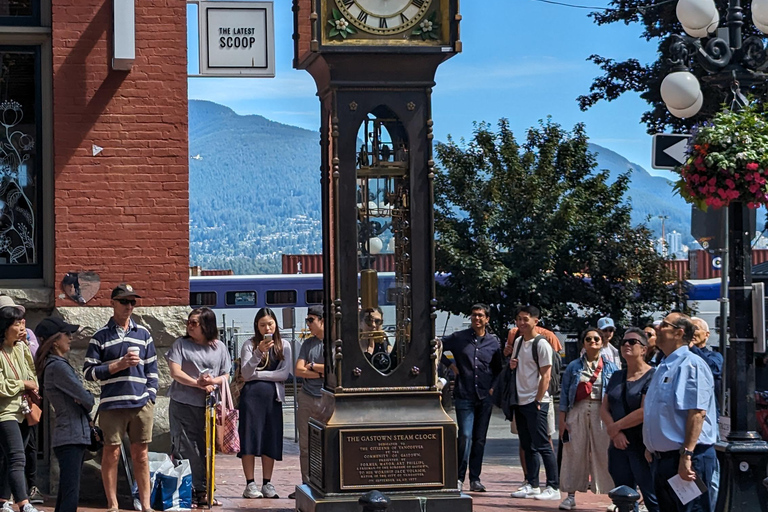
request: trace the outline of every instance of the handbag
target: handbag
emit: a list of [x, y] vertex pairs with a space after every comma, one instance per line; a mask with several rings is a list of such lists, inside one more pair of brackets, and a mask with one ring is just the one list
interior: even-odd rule
[[88, 450], [95, 453], [99, 451], [104, 446], [104, 437], [102, 429], [95, 423], [98, 414], [92, 419], [89, 412], [85, 407], [81, 405], [88, 420], [90, 431], [90, 443], [87, 447]]
[[[42, 415], [42, 398], [36, 390], [32, 390], [30, 391], [25, 391], [22, 396], [22, 409], [28, 426], [32, 426], [36, 425], [40, 422]], [[4, 350], [3, 353], [17, 380], [22, 380], [12, 363], [7, 353]]]
[[230, 390], [228, 386], [222, 386], [221, 398], [220, 402], [216, 405], [217, 423], [216, 435], [217, 437], [217, 447], [220, 452], [226, 454], [234, 454], [240, 452], [240, 442], [238, 430], [239, 412], [234, 406]]
[[245, 383], [241, 373], [241, 359], [237, 358], [234, 362], [234, 374], [231, 382], [229, 385], [229, 389], [233, 408], [237, 408], [239, 404], [240, 395]]
[[599, 376], [603, 368], [603, 362], [602, 357], [599, 357], [597, 366], [593, 373], [593, 374], [589, 381], [583, 382], [578, 383], [576, 392], [575, 401], [576, 402], [580, 401], [589, 397], [592, 391], [593, 385]]

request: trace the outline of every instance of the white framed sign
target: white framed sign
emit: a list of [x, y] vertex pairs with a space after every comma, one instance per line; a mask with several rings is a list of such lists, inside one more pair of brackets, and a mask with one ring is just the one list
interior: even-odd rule
[[200, 1], [199, 6], [200, 76], [229, 77], [236, 76], [273, 78], [275, 74], [274, 39], [274, 19], [273, 2], [234, 2]]

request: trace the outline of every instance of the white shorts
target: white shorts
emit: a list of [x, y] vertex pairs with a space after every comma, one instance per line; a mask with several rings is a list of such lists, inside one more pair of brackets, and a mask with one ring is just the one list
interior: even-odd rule
[[[551, 437], [556, 436], [555, 419], [556, 414], [554, 401], [551, 397], [547, 399], [550, 405], [549, 406], [547, 419], [548, 425], [548, 435]], [[517, 435], [518, 433], [515, 418], [513, 416], [513, 420], [510, 423], [510, 433]]]

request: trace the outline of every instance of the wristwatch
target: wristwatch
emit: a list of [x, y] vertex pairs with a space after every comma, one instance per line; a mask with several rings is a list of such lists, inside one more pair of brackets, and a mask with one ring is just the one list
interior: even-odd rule
[[311, 362], [309, 364], [309, 369], [314, 372], [314, 364], [315, 363]]
[[687, 456], [691, 457], [694, 455], [694, 451], [686, 449], [685, 447], [681, 447], [680, 450], [680, 455], [683, 456]]

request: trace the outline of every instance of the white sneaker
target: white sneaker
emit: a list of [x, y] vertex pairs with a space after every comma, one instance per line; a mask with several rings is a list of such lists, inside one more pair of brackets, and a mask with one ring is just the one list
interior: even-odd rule
[[462, 480], [458, 480], [458, 490], [459, 492], [463, 491], [463, 482]]
[[15, 512], [12, 506], [13, 502], [10, 500], [4, 502], [1, 509], [0, 510], [3, 512]]
[[269, 483], [263, 485], [261, 491], [263, 497], [268, 498], [273, 498], [277, 499], [279, 497], [274, 486], [271, 482], [267, 482]]
[[[606, 512], [617, 512], [619, 511], [618, 506], [614, 504], [607, 505]], [[647, 512], [647, 510], [645, 511]]]
[[532, 498], [542, 493], [540, 488], [532, 488], [529, 484], [525, 484], [515, 492], [511, 493], [511, 497], [518, 498]]
[[26, 504], [21, 508], [21, 512], [40, 512], [29, 502]]
[[560, 500], [560, 494], [559, 490], [554, 489], [548, 485], [543, 492], [542, 490], [539, 494], [532, 497], [538, 500]]
[[573, 510], [576, 508], [576, 504], [575, 497], [568, 496], [563, 500], [559, 506], [560, 511], [561, 510]]
[[262, 492], [260, 492], [258, 487], [255, 482], [250, 482], [252, 483], [248, 483], [243, 493], [243, 497], [251, 499], [262, 498], [263, 496]]

